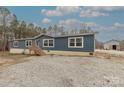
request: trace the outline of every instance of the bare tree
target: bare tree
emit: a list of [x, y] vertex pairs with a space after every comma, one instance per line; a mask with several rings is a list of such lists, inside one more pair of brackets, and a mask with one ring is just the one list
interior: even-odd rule
[[13, 15], [14, 17], [13, 21], [11, 23], [9, 29], [10, 27], [11, 34], [14, 34], [12, 35], [13, 37], [14, 38], [18, 38], [18, 35], [17, 37], [19, 30], [19, 23], [16, 16], [17, 15]]
[[46, 32], [46, 28], [43, 28], [42, 31], [43, 34], [46, 34], [47, 30]]
[[3, 47], [2, 48], [3, 52], [5, 52], [6, 44], [7, 42], [5, 41], [7, 41], [6, 34], [6, 20], [7, 16], [11, 13], [10, 12], [7, 8], [3, 7], [0, 7], [0, 14], [2, 18], [3, 32], [2, 30], [3, 43]]
[[58, 26], [56, 25], [54, 25], [53, 28], [55, 36], [57, 35]]
[[65, 29], [64, 26], [60, 26], [58, 29], [58, 31], [60, 34], [61, 35], [66, 35], [65, 31], [63, 30]]
[[25, 21], [22, 21], [20, 25], [19, 36], [18, 38], [26, 38], [26, 33], [25, 35], [26, 30], [26, 26], [27, 26]]
[[49, 35], [52, 35], [52, 28], [53, 30], [52, 26], [49, 26], [47, 31]]

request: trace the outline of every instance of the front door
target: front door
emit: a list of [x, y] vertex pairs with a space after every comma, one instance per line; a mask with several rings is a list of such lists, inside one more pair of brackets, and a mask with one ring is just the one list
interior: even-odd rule
[[36, 43], [37, 47], [40, 47], [40, 41], [38, 40], [36, 40]]
[[117, 49], [117, 45], [112, 45], [112, 49], [115, 50]]

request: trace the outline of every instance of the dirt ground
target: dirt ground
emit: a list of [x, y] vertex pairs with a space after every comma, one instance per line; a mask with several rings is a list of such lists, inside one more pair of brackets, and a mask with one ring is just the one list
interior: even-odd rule
[[2, 68], [6, 66], [8, 66], [19, 63], [24, 62], [27, 58], [28, 57], [31, 55], [13, 55], [8, 53], [10, 52], [4, 52], [6, 53], [0, 52], [0, 68]]
[[98, 53], [94, 55], [96, 56], [88, 57], [77, 57], [53, 55], [37, 56], [16, 55], [10, 55], [3, 57], [4, 56], [0, 56], [0, 86], [15, 86], [15, 87], [20, 86], [29, 87], [27, 86], [34, 87], [83, 87], [94, 87], [99, 86], [97, 87], [112, 86], [123, 86], [124, 88], [124, 57], [121, 56], [117, 57], [109, 56], [103, 53]]

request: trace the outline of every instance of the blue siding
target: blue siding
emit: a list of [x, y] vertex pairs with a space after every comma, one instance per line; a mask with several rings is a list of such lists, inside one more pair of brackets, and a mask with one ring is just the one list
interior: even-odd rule
[[93, 53], [94, 49], [94, 36], [92, 35], [87, 35], [82, 37], [84, 37], [84, 47], [82, 48], [68, 48], [68, 37], [65, 37], [55, 38], [55, 47], [51, 48], [44, 48], [42, 49], [49, 50], [57, 50], [70, 51], [78, 51], [91, 52], [92, 51]]
[[23, 49], [27, 49], [27, 47], [25, 45], [25, 40], [17, 40], [15, 41], [19, 41], [19, 46], [18, 47], [14, 47], [13, 44], [13, 42], [10, 42], [10, 47], [13, 48], [18, 48]]
[[[39, 42], [40, 48], [44, 49], [45, 50], [56, 50], [71, 51], [80, 51], [89, 52], [93, 52], [94, 50], [94, 35], [83, 35], [85, 36], [81, 36], [79, 37], [83, 37], [84, 41], [84, 45], [83, 43], [84, 47], [82, 48], [68, 48], [68, 37], [58, 37], [54, 38], [55, 42], [55, 47], [51, 48], [53, 47], [49, 48], [50, 47], [43, 47], [43, 39], [49, 39], [52, 37], [46, 36], [42, 36], [34, 40], [38, 40]], [[26, 49], [25, 44], [25, 40], [19, 40], [19, 47], [16, 48]], [[12, 49], [13, 47], [13, 45], [11, 44]]]

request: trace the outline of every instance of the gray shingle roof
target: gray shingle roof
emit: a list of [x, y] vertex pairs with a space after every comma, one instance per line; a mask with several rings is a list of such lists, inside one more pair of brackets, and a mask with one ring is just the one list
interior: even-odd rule
[[119, 40], [115, 40], [114, 39], [104, 42], [104, 44], [107, 43], [114, 41], [117, 42], [121, 42]]
[[96, 33], [84, 33], [82, 34], [69, 35], [65, 35], [57, 36], [53, 36], [45, 34], [41, 34], [36, 36], [32, 38], [27, 38], [15, 39], [11, 41], [18, 40], [29, 40], [38, 38], [44, 35], [49, 37], [53, 38], [66, 37], [76, 36], [80, 36], [84, 35], [82, 36], [87, 35], [94, 35]]

